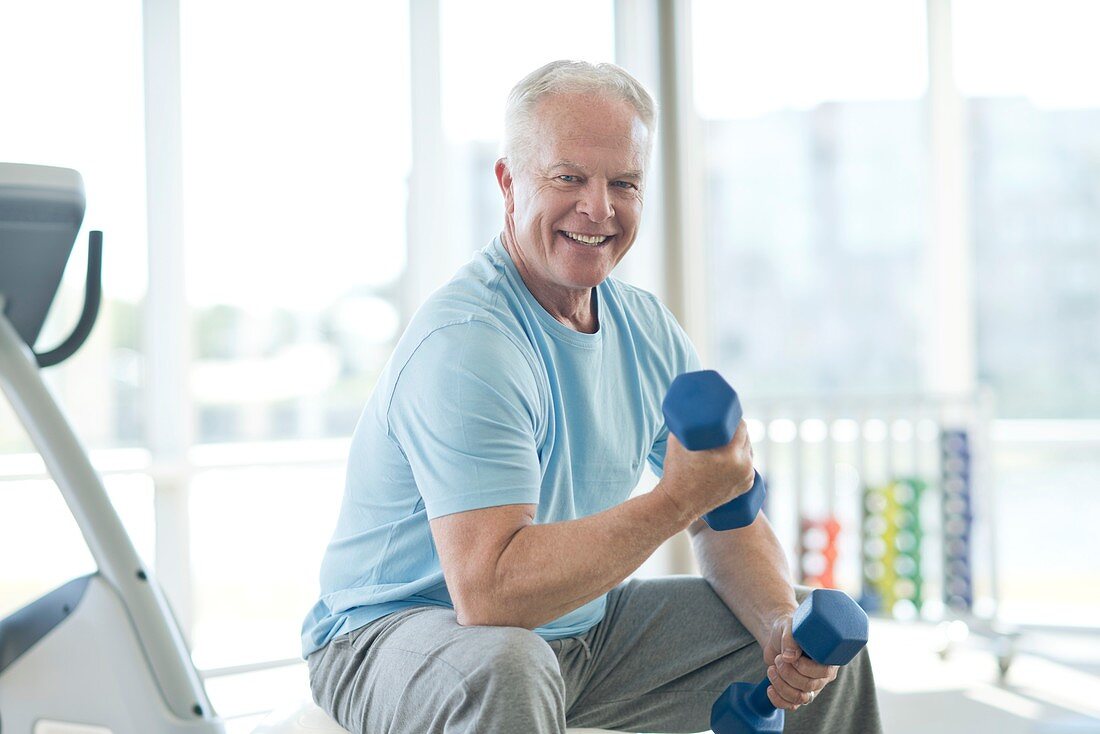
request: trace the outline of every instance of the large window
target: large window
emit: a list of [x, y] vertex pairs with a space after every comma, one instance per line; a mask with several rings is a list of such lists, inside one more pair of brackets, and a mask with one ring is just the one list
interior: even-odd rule
[[[348, 438], [397, 336], [400, 320], [397, 304], [406, 253], [406, 209], [411, 142], [408, 11], [404, 3], [325, 2], [306, 5], [237, 0], [228, 3], [181, 3], [184, 200], [187, 296], [195, 345], [190, 381], [197, 414], [196, 441], [202, 444]], [[238, 469], [205, 469], [195, 477], [190, 496], [195, 586], [195, 658], [202, 667], [234, 664], [266, 655], [294, 657], [302, 619], [316, 597], [320, 557], [332, 531], [343, 486], [343, 445], [339, 440], [321, 454], [332, 463], [296, 468], [264, 468], [265, 463], [303, 455], [299, 444], [275, 444], [244, 457], [242, 452], [192, 453], [199, 467], [251, 463]]]
[[[83, 177], [88, 203], [82, 228], [61, 288], [37, 346], [41, 352], [51, 348], [72, 331], [83, 303], [88, 230], [104, 231], [104, 301], [99, 320], [88, 342], [71, 360], [44, 373], [56, 391], [85, 443], [93, 448], [142, 445], [144, 439], [142, 415], [142, 350], [140, 340], [140, 305], [146, 285], [146, 211], [141, 9], [139, 2], [119, 2], [100, 7], [74, 0], [49, 0], [31, 3], [0, 4], [0, 99], [4, 100], [0, 123], [0, 161], [57, 166], [78, 170]], [[30, 444], [5, 401], [0, 401], [0, 451], [30, 451]]]
[[716, 362], [750, 395], [861, 388], [914, 389], [919, 385], [920, 291], [916, 278], [925, 234], [927, 153], [923, 96], [926, 88], [924, 9], [920, 0], [891, 3], [857, 0], [824, 3], [798, 0], [768, 3], [702, 0], [692, 4], [696, 107], [703, 121], [704, 237], [707, 246]]
[[[930, 220], [930, 150], [924, 3], [828, 2], [736, 3], [700, 0], [692, 4], [696, 105], [704, 126], [705, 226], [716, 361], [748, 396], [853, 391], [916, 391], [923, 385], [921, 347], [938, 337], [929, 330], [932, 293], [924, 292]], [[1100, 412], [1100, 118], [1100, 92], [1094, 78], [1100, 57], [1092, 36], [1100, 11], [1090, 2], [1029, 3], [958, 0], [953, 5], [956, 86], [966, 100], [962, 157], [967, 161], [979, 383], [993, 386], [999, 416], [1014, 418], [1094, 419]], [[1083, 623], [1100, 605], [1095, 564], [1100, 545], [1074, 517], [1095, 516], [1096, 436], [1079, 425], [1032, 422], [993, 430], [991, 503], [981, 502], [982, 520], [996, 520], [1001, 612], [1010, 620]], [[1017, 541], [1035, 527], [1062, 529], [1036, 550]], [[780, 501], [801, 489], [777, 475], [774, 488]], [[805, 476], [807, 488], [822, 478]]]
[[[73, 330], [83, 304], [88, 230], [104, 231], [104, 300], [96, 327], [82, 349], [68, 361], [42, 373], [84, 443], [100, 465], [142, 466], [143, 452], [118, 448], [143, 446], [143, 349], [141, 343], [141, 303], [146, 291], [146, 217], [141, 5], [137, 1], [93, 4], [72, 0], [48, 0], [0, 5], [0, 161], [67, 167], [82, 173], [88, 201], [83, 226], [61, 288], [37, 346], [40, 352], [54, 347]], [[91, 556], [54, 483], [46, 479], [28, 436], [4, 397], [0, 396], [0, 571], [0, 617], [76, 575], [94, 570]], [[110, 474], [104, 479], [109, 494], [143, 559], [154, 562], [152, 485], [145, 475]]]
[[[958, 86], [966, 101], [971, 227], [976, 264], [974, 285], [979, 379], [995, 388], [1000, 416], [1025, 420], [1006, 423], [996, 453], [1000, 559], [1007, 618], [1094, 625], [1100, 605], [1100, 538], [1090, 522], [1100, 511], [1096, 488], [1100, 472], [1100, 443], [1093, 422], [1100, 414], [1100, 95], [1095, 72], [1100, 66], [1100, 50], [1093, 35], [1100, 22], [1100, 5], [1086, 0], [999, 3], [985, 0], [956, 0], [953, 11]], [[1023, 545], [1018, 539], [1029, 532], [1050, 533], [1042, 543]]]
[[1100, 227], [1100, 91], [1095, 72], [1100, 66], [1100, 50], [1092, 33], [1100, 22], [1100, 7], [1094, 2], [1065, 0], [1048, 3], [1000, 3], [981, 0], [959, 0], [955, 5], [958, 83], [968, 102], [972, 228], [975, 247], [979, 371], [982, 380], [997, 388], [1001, 415], [1028, 418], [1085, 418], [1100, 415]]
[[238, 0], [230, 3], [181, 3], [184, 200], [188, 300], [193, 319], [196, 352], [191, 378], [198, 413], [197, 432], [199, 442], [347, 436], [395, 339], [400, 317], [391, 303], [403, 270], [410, 138], [407, 11], [403, 3], [328, 2], [305, 5]]

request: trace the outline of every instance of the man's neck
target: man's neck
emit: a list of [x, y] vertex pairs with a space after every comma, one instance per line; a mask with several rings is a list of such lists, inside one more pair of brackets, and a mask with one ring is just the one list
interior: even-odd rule
[[595, 288], [574, 289], [554, 287], [546, 284], [533, 275], [521, 256], [513, 234], [507, 226], [500, 235], [504, 248], [514, 264], [528, 290], [545, 311], [562, 324], [575, 331], [592, 334], [598, 332], [598, 304]]

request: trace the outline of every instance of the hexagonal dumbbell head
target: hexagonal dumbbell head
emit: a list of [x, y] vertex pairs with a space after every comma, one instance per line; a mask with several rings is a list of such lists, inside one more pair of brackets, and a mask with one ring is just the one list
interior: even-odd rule
[[714, 370], [705, 370], [681, 374], [674, 379], [663, 402], [662, 409], [669, 429], [686, 448], [693, 451], [706, 450], [725, 445], [731, 440], [742, 417], [741, 405], [734, 389]]
[[[838, 590], [816, 589], [800, 604], [793, 617], [793, 635], [805, 654], [817, 662], [828, 665], [842, 665], [848, 663], [866, 644], [868, 636], [868, 623], [866, 614], [850, 597]], [[784, 710], [774, 708], [767, 696], [770, 681], [766, 678], [754, 687], [751, 683], [732, 683], [713, 704], [711, 714], [711, 728], [717, 734], [759, 734], [763, 732], [783, 732]]]
[[798, 606], [793, 619], [793, 636], [805, 653], [814, 660], [825, 665], [845, 665], [866, 645], [868, 638], [868, 619], [866, 613], [844, 592], [831, 589], [816, 589]]
[[711, 729], [715, 734], [760, 734], [783, 731], [785, 719], [783, 710], [775, 708], [767, 698], [766, 693], [768, 680], [766, 679], [756, 687], [749, 683], [736, 683], [729, 686], [713, 704], [710, 723]]

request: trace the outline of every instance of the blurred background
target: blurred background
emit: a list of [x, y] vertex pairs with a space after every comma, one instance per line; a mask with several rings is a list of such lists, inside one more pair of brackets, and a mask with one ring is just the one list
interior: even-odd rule
[[[417, 305], [502, 228], [500, 197], [493, 175], [507, 91], [528, 71], [557, 57], [618, 62], [645, 83], [663, 108], [641, 236], [617, 275], [662, 297], [684, 323], [708, 365], [722, 371], [742, 395], [761, 467], [772, 489], [768, 511], [802, 583], [837, 586], [859, 597], [880, 619], [880, 678], [888, 723], [936, 721], [943, 731], [1098, 731], [1100, 672], [1100, 222], [1100, 4], [1086, 0], [565, 0], [551, 4], [486, 0], [336, 1], [7, 0], [0, 5], [0, 160], [76, 168], [87, 187], [86, 228], [105, 231], [104, 306], [97, 328], [81, 353], [47, 374], [143, 557], [157, 570], [221, 712], [245, 722], [277, 704], [262, 677], [298, 664], [300, 622], [318, 594], [318, 567], [340, 505], [347, 441], [392, 347]], [[0, 402], [0, 617], [94, 566], [69, 512], [8, 404]], [[72, 329], [83, 299], [84, 247], [78, 247], [39, 346], [49, 347]], [[693, 572], [690, 552], [675, 538], [638, 573]]]

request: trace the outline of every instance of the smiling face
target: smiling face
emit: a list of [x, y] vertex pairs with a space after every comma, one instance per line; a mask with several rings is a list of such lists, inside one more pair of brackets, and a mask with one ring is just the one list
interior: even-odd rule
[[507, 159], [497, 161], [496, 173], [505, 198], [506, 222], [503, 242], [532, 294], [551, 312], [570, 312], [570, 304], [580, 307], [590, 299], [590, 290], [605, 279], [634, 242], [641, 214], [644, 167], [649, 144], [649, 133], [630, 103], [588, 94], [556, 94], [539, 101], [535, 114], [534, 145], [520, 167], [514, 171]]

